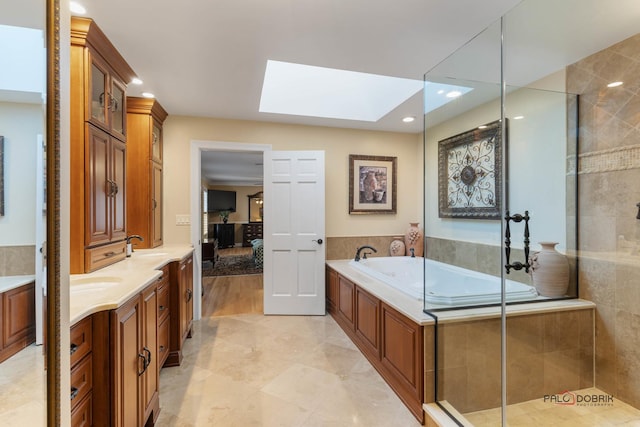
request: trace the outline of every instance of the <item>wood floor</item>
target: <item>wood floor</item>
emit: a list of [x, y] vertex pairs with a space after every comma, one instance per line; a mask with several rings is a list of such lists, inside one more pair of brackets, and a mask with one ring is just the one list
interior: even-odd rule
[[[254, 274], [252, 275], [218, 276], [216, 277], [203, 277], [202, 282], [204, 292], [202, 312], [202, 317], [210, 317], [243, 314], [263, 314], [263, 274]], [[221, 257], [228, 255], [243, 255], [251, 252], [251, 248], [229, 248], [218, 251]]]

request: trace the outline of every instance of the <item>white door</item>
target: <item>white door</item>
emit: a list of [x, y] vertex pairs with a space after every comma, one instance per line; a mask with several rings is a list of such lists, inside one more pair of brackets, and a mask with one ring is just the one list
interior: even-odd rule
[[35, 258], [35, 304], [36, 336], [35, 341], [38, 346], [44, 343], [44, 299], [46, 287], [46, 205], [45, 194], [46, 190], [44, 186], [45, 180], [45, 163], [44, 154], [46, 149], [42, 135], [38, 135], [37, 144], [36, 184], [35, 227], [36, 232], [35, 239], [35, 245], [36, 249]]
[[324, 151], [265, 151], [264, 156], [264, 314], [298, 315], [325, 315], [325, 255], [324, 238], [325, 226], [324, 221], [325, 199], [324, 166]]

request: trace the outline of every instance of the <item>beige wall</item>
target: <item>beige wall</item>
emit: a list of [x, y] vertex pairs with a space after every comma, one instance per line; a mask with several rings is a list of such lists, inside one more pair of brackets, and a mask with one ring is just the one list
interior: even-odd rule
[[[325, 150], [326, 218], [326, 237], [345, 236], [391, 235], [403, 234], [410, 222], [422, 220], [422, 138], [420, 134], [380, 132], [259, 122], [177, 116], [170, 115], [164, 123], [164, 229], [165, 243], [190, 243], [190, 226], [175, 226], [176, 215], [190, 214], [190, 144], [191, 140], [232, 142], [258, 144], [270, 144], [274, 150]], [[348, 215], [348, 154], [360, 154], [398, 157], [398, 184], [397, 215]]]
[[[580, 138], [578, 168], [579, 177], [580, 297], [596, 302], [595, 328], [596, 368], [595, 378], [597, 387], [636, 407], [640, 407], [640, 351], [640, 294], [639, 290], [640, 264], [640, 220], [636, 219], [640, 194], [640, 97], [638, 91], [640, 85], [640, 34], [582, 60], [567, 69], [567, 88], [571, 92], [580, 94]], [[608, 89], [607, 84], [614, 81], [624, 81], [623, 86]]]

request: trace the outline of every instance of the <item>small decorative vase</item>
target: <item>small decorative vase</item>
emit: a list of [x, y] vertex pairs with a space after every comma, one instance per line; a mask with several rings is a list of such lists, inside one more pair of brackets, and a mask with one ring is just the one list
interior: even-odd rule
[[540, 251], [534, 252], [529, 259], [534, 286], [540, 295], [548, 297], [560, 297], [565, 295], [569, 284], [569, 264], [566, 256], [556, 251], [555, 246], [559, 243], [555, 242], [539, 242], [542, 247]]
[[393, 241], [391, 243], [389, 248], [390, 250], [390, 255], [393, 256], [404, 256], [405, 254], [405, 249], [404, 236], [395, 236], [397, 237], [393, 237]]
[[415, 222], [416, 223], [410, 223], [410, 226], [405, 234], [404, 239], [405, 246], [406, 250], [406, 255], [411, 256], [411, 249], [413, 249], [416, 257], [423, 257], [423, 243], [424, 235], [423, 230], [419, 227], [419, 223]]
[[225, 225], [228, 221], [228, 218], [226, 217], [223, 218], [223, 222]]

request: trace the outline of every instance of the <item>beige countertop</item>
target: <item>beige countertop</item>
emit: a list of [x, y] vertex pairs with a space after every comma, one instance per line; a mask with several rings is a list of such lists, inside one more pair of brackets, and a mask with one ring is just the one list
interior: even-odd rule
[[4, 276], [0, 277], [0, 292], [6, 292], [32, 282], [36, 279], [34, 275], [17, 275], [15, 276]]
[[161, 268], [171, 262], [180, 261], [193, 253], [192, 245], [166, 245], [153, 249], [135, 250], [131, 257], [91, 273], [70, 275], [70, 323], [73, 325], [87, 316], [101, 311], [115, 309], [119, 307], [144, 288], [162, 275]]

